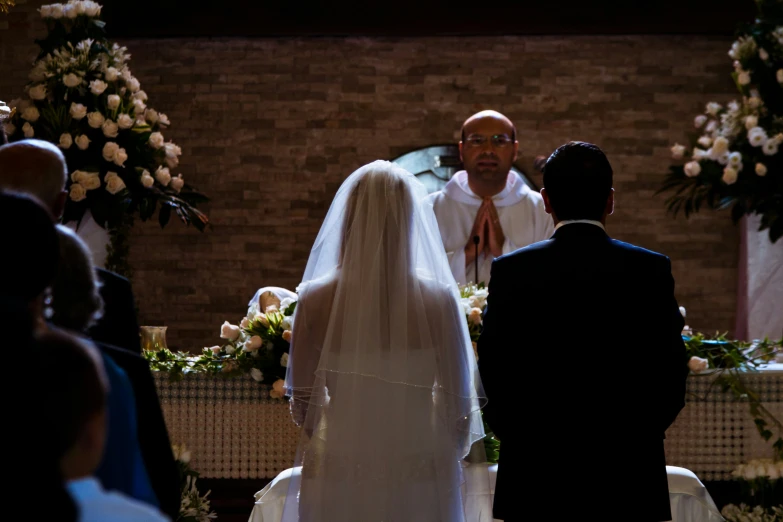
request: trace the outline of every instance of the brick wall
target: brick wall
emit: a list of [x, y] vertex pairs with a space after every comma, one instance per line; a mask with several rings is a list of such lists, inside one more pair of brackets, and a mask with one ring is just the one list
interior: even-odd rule
[[[734, 94], [727, 51], [731, 40], [687, 36], [422, 38], [410, 39], [265, 39], [122, 40], [132, 55], [131, 68], [150, 97], [149, 105], [168, 114], [173, 126], [165, 134], [184, 149], [179, 173], [213, 199], [206, 207], [215, 228], [203, 234], [173, 221], [164, 231], [154, 222], [135, 225], [133, 244], [134, 287], [143, 324], [169, 325], [169, 345], [194, 350], [216, 342], [220, 323], [238, 320], [257, 287], [271, 285], [296, 288], [312, 243], [339, 183], [360, 165], [378, 158], [391, 159], [414, 148], [457, 140], [462, 120], [479, 109], [494, 108], [510, 116], [519, 129], [522, 169], [529, 172], [534, 158], [573, 138], [594, 142], [606, 151], [615, 170], [616, 210], [607, 227], [613, 236], [671, 256], [679, 301], [688, 308], [690, 326], [709, 332], [733, 329], [739, 233], [726, 214], [705, 212], [689, 220], [665, 215], [662, 196], [653, 196], [669, 166], [669, 145], [685, 140], [694, 115], [710, 100], [727, 101]], [[44, 31], [31, 2], [17, 7], [7, 16], [0, 15], [0, 65], [0, 99], [7, 101], [20, 95], [37, 48], [32, 41]]]

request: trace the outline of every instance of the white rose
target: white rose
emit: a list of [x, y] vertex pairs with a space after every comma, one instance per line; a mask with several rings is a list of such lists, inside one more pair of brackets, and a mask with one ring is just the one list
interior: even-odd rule
[[168, 168], [162, 167], [158, 167], [155, 173], [155, 178], [162, 186], [167, 186], [171, 180], [171, 176]]
[[753, 96], [748, 99], [748, 106], [754, 109], [757, 109], [762, 103], [761, 99], [758, 97]]
[[171, 124], [170, 123], [166, 115], [162, 113], [158, 113], [158, 121], [160, 125], [168, 126]]
[[94, 17], [99, 15], [101, 10], [101, 6], [95, 2], [87, 0], [83, 2], [85, 5], [85, 12], [87, 16]]
[[780, 479], [781, 477], [780, 471], [776, 465], [772, 464], [771, 464], [767, 466], [767, 473], [766, 473], [769, 478], [769, 479], [774, 480]]
[[[127, 82], [129, 82], [133, 77], [130, 70], [127, 66], [123, 66], [120, 72], [121, 77]], [[115, 49], [119, 47], [115, 44]]]
[[709, 133], [713, 133], [716, 129], [719, 123], [715, 120], [711, 120], [707, 125], [705, 128], [705, 132]]
[[70, 19], [75, 19], [77, 16], [77, 12], [75, 8], [75, 4], [69, 4], [71, 3], [64, 5], [63, 8], [64, 16]]
[[164, 159], [165, 164], [171, 169], [175, 168], [177, 167], [179, 163], [179, 159], [175, 156], [166, 156]]
[[158, 121], [159, 117], [158, 112], [153, 109], [147, 109], [145, 113], [145, 120], [152, 124], [156, 123]]
[[154, 132], [150, 134], [149, 143], [152, 148], [157, 149], [161, 148], [164, 144], [164, 139], [163, 135], [159, 132]]
[[239, 325], [242, 330], [247, 329], [250, 325], [250, 321], [247, 317], [243, 317]]
[[722, 179], [725, 184], [730, 185], [736, 182], [738, 175], [738, 173], [736, 169], [730, 166], [724, 167]]
[[106, 142], [102, 150], [103, 159], [110, 163], [114, 158], [119, 149], [119, 145], [114, 142]]
[[684, 155], [686, 148], [685, 146], [679, 144], [675, 144], [675, 145], [671, 147], [672, 158], [675, 159], [682, 159]]
[[281, 366], [284, 367], [288, 367], [289, 359], [289, 355], [288, 353], [284, 353], [281, 358], [280, 363]]
[[78, 183], [71, 184], [69, 195], [70, 199], [75, 202], [80, 202], [86, 198], [86, 190], [83, 186]]
[[722, 136], [717, 137], [713, 143], [712, 150], [714, 154], [719, 155], [727, 151], [728, 151], [729, 144], [728, 139]]
[[176, 157], [182, 154], [181, 148], [173, 143], [169, 142], [164, 145], [165, 153], [167, 157]]
[[63, 149], [67, 149], [70, 148], [73, 142], [73, 139], [70, 133], [63, 133], [60, 137], [58, 146]]
[[747, 130], [749, 130], [757, 126], [758, 122], [758, 117], [754, 115], [750, 115], [745, 118], [745, 126]]
[[50, 15], [51, 18], [58, 19], [62, 18], [64, 13], [64, 6], [61, 4], [53, 4], [49, 6], [51, 8]]
[[134, 93], [133, 96], [134, 99], [139, 99], [145, 102], [149, 99], [145, 91], [141, 90], [138, 90], [140, 91]]
[[135, 112], [135, 114], [141, 114], [145, 111], [146, 107], [146, 105], [142, 100], [138, 99], [134, 99], [133, 103]]
[[52, 6], [48, 5], [42, 5], [39, 9], [40, 14], [42, 18], [47, 18], [51, 17]]
[[87, 115], [88, 121], [89, 126], [96, 129], [101, 128], [101, 127], [105, 120], [104, 116], [98, 111], [94, 111]]
[[706, 359], [695, 356], [692, 356], [689, 361], [688, 364], [689, 369], [695, 373], [700, 373], [708, 368], [708, 360]]
[[105, 79], [110, 82], [113, 82], [117, 80], [119, 73], [119, 72], [116, 68], [112, 67], [108, 67], [104, 75]]
[[759, 48], [758, 53], [760, 58], [765, 61], [768, 60], [769, 56], [769, 54], [763, 48]]
[[74, 4], [73, 5], [73, 9], [76, 13], [78, 15], [84, 15], [86, 12], [86, 6], [84, 2], [79, 1]]
[[69, 73], [63, 77], [63, 82], [66, 86], [70, 88], [74, 88], [81, 84], [82, 81], [80, 77], [73, 73]]
[[751, 79], [750, 74], [746, 71], [740, 71], [737, 76], [737, 80], [740, 85], [747, 85], [750, 83]]
[[128, 87], [132, 93], [134, 93], [140, 90], [140, 83], [137, 78], [132, 78], [126, 83], [128, 83]]
[[118, 133], [118, 125], [113, 121], [107, 118], [102, 125], [102, 129], [103, 133], [106, 137], [113, 138], [117, 137]]
[[259, 382], [263, 381], [264, 377], [262, 371], [257, 368], [252, 368], [251, 371], [251, 377], [258, 382]]
[[83, 171], [77, 170], [76, 170], [72, 172], [70, 177], [71, 181], [75, 183], [79, 183], [89, 175], [88, 173]]
[[152, 187], [154, 183], [154, 179], [147, 170], [144, 170], [141, 176], [141, 181], [142, 185], [146, 188], [150, 188]]
[[481, 324], [482, 318], [482, 313], [481, 309], [475, 307], [470, 310], [468, 317], [468, 321], [476, 325]]
[[262, 346], [263, 342], [260, 336], [253, 335], [245, 342], [243, 347], [243, 351], [248, 352], [256, 351]]
[[281, 327], [285, 330], [292, 330], [292, 316], [284, 316], [282, 320], [281, 321]]
[[694, 125], [696, 128], [700, 128], [706, 123], [707, 119], [708, 118], [704, 115], [699, 115], [695, 117], [694, 121]]
[[119, 148], [112, 158], [113, 163], [119, 166], [124, 166], [124, 162], [129, 158], [124, 148]]
[[691, 161], [686, 163], [684, 167], [684, 171], [687, 177], [695, 177], [699, 175], [701, 171], [700, 164], [696, 161]]
[[176, 177], [171, 179], [170, 184], [171, 188], [177, 192], [178, 193], [180, 192], [184, 185], [184, 181], [181, 174], [180, 174]]
[[716, 116], [718, 112], [722, 109], [721, 105], [715, 102], [711, 102], [706, 105], [706, 112], [711, 115]]
[[111, 110], [115, 110], [120, 106], [121, 100], [120, 96], [115, 94], [110, 94], [107, 98], [107, 107]]
[[707, 151], [698, 148], [694, 148], [692, 156], [693, 160], [697, 161], [709, 156], [707, 152]]
[[117, 119], [117, 123], [120, 129], [128, 129], [132, 127], [134, 123], [133, 117], [132, 119], [128, 114], [124, 114], [124, 113], [119, 115]]
[[238, 338], [240, 334], [240, 330], [238, 326], [230, 324], [227, 320], [221, 327], [221, 332], [220, 337], [227, 340], [234, 341]]
[[236, 349], [232, 346], [228, 345], [225, 349], [226, 353], [230, 355], [234, 353], [235, 353]]
[[713, 158], [717, 160], [721, 165], [728, 165], [729, 161], [729, 151], [727, 150], [720, 154], [713, 154]]
[[30, 98], [37, 100], [43, 100], [46, 96], [46, 87], [44, 84], [40, 84], [30, 88], [29, 93]]
[[742, 156], [740, 152], [731, 152], [729, 155], [729, 165], [730, 165], [735, 168], [742, 164]]
[[779, 69], [776, 74], [776, 78], [779, 83], [783, 84], [783, 69]]
[[752, 128], [748, 130], [748, 140], [752, 146], [756, 147], [760, 147], [764, 145], [768, 139], [766, 132], [763, 128], [757, 126]]
[[221, 352], [222, 348], [219, 346], [216, 345], [209, 348], [209, 350], [211, 350], [213, 354], [213, 355], [217, 355]]
[[76, 103], [72, 103], [69, 112], [73, 119], [78, 120], [82, 120], [87, 114], [87, 108], [82, 104]]
[[762, 150], [765, 155], [770, 156], [777, 154], [779, 146], [777, 140], [769, 140], [762, 146]]
[[104, 178], [104, 180], [106, 183], [106, 190], [113, 195], [115, 195], [126, 187], [126, 186], [122, 179], [114, 172], [108, 172]]
[[101, 184], [98, 172], [83, 172], [80, 180], [76, 180], [87, 190], [93, 190], [99, 188]]
[[710, 147], [710, 146], [712, 142], [712, 138], [708, 136], [705, 135], [700, 137], [697, 142], [700, 145], [706, 148]]
[[7, 123], [3, 124], [4, 129], [7, 136], [12, 136], [16, 131], [16, 126], [9, 122], [5, 122]]
[[36, 122], [40, 118], [40, 114], [37, 108], [33, 104], [23, 110], [22, 114], [22, 118], [32, 123]]
[[101, 80], [97, 79], [90, 82], [90, 89], [93, 94], [98, 95], [102, 94], [108, 86], [108, 84]]
[[34, 130], [32, 126], [29, 122], [25, 122], [22, 128], [24, 136], [27, 138], [32, 138], [34, 135]]
[[762, 177], [766, 175], [767, 171], [767, 167], [762, 163], [757, 163], [755, 167], [755, 171], [757, 175]]
[[680, 312], [682, 317], [685, 318], [686, 316], [686, 310], [684, 306], [679, 306], [679, 312]]

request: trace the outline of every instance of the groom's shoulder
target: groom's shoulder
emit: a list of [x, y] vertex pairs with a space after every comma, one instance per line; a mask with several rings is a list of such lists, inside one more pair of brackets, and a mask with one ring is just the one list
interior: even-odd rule
[[616, 251], [622, 255], [626, 256], [631, 260], [643, 263], [666, 265], [670, 263], [669, 257], [664, 254], [636, 245], [615, 239], [611, 239], [610, 243]]
[[523, 263], [533, 263], [544, 260], [548, 254], [553, 242], [553, 239], [546, 239], [526, 246], [498, 257], [493, 261], [493, 265], [498, 265], [503, 267]]

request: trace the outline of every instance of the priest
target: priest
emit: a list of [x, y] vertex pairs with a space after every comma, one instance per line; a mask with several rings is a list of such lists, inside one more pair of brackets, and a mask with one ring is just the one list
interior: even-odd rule
[[452, 272], [458, 283], [465, 284], [470, 282], [489, 284], [491, 261], [497, 257], [536, 242], [550, 238], [554, 231], [552, 220], [545, 211], [541, 195], [528, 187], [519, 175], [510, 170], [517, 156], [519, 145], [514, 124], [505, 116], [495, 111], [482, 111], [469, 118], [463, 123], [459, 150], [464, 169], [455, 173], [443, 189], [427, 196], [434, 208], [445, 249], [448, 255]]

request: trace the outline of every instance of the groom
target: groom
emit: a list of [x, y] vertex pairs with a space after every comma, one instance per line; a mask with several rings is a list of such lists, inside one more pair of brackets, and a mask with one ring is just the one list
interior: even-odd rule
[[545, 163], [541, 195], [556, 227], [553, 237], [496, 259], [492, 265], [487, 309], [478, 348], [480, 373], [488, 399], [484, 418], [501, 441], [501, 456], [495, 493], [494, 516], [505, 521], [521, 521], [531, 505], [548, 506], [556, 520], [596, 519], [627, 522], [671, 520], [663, 441], [665, 432], [683, 407], [687, 372], [685, 349], [680, 333], [684, 324], [675, 297], [669, 257], [609, 238], [604, 228], [607, 216], [613, 213], [612, 167], [597, 145], [573, 141], [558, 148]]

